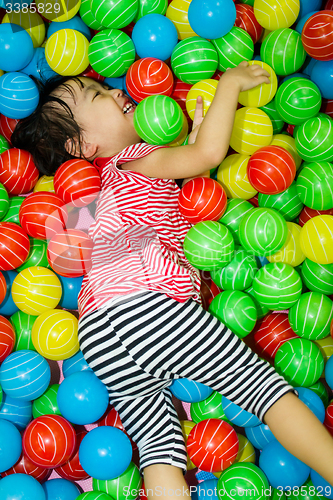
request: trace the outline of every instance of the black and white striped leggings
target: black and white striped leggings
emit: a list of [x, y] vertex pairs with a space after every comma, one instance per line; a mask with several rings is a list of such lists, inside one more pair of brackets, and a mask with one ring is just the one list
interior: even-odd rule
[[268, 363], [261, 360], [235, 335], [218, 320], [191, 299], [183, 304], [156, 292], [146, 292], [125, 297], [113, 306], [101, 309], [83, 317], [79, 323], [79, 341], [84, 357], [96, 374], [108, 388], [111, 403], [116, 409], [127, 432], [138, 446], [140, 455], [140, 469], [153, 464], [162, 463], [176, 466], [186, 470], [186, 451], [179, 421], [172, 403], [169, 387], [174, 379], [187, 378], [203, 383], [255, 415], [262, 420], [266, 411], [282, 396], [293, 389]]

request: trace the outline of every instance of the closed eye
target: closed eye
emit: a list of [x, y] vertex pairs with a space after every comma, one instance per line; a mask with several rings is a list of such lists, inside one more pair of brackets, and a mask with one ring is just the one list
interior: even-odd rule
[[98, 90], [94, 95], [93, 99], [91, 100], [94, 100], [98, 95], [102, 95], [101, 94]]

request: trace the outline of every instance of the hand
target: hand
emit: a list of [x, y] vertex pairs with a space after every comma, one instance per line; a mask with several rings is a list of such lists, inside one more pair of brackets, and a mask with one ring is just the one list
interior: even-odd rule
[[221, 81], [227, 79], [227, 78], [231, 79], [234, 84], [239, 86], [239, 92], [249, 90], [261, 84], [265, 83], [270, 84], [269, 74], [267, 71], [257, 64], [249, 65], [248, 61], [242, 61], [237, 67], [233, 68], [228, 68], [221, 78]]
[[203, 100], [202, 96], [198, 96], [196, 104], [196, 107], [193, 121], [192, 130], [189, 136], [188, 143], [189, 144], [193, 144], [195, 141], [200, 128], [200, 126], [204, 118], [204, 113]]

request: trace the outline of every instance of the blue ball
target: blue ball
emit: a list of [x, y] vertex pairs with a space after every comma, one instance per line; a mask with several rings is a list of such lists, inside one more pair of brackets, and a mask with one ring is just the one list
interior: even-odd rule
[[202, 401], [209, 397], [212, 393], [213, 389], [201, 383], [184, 378], [174, 380], [170, 387], [169, 387], [173, 395], [183, 402], [194, 403]]
[[233, 0], [206, 0], [192, 0], [188, 10], [188, 20], [191, 27], [195, 33], [201, 37], [209, 39], [214, 39], [222, 37], [229, 33], [233, 26], [236, 20], [236, 9]]
[[7, 287], [5, 297], [0, 306], [0, 315], [6, 316], [10, 316], [19, 310], [14, 302], [11, 294], [11, 290], [12, 284], [18, 273], [13, 270], [9, 271], [2, 271], [3, 275], [4, 275]]
[[325, 418], [325, 407], [321, 399], [315, 392], [308, 388], [302, 387], [297, 387], [296, 389], [298, 392], [300, 400], [309, 407], [310, 410], [314, 413], [321, 423], [323, 423]]
[[126, 81], [126, 76], [120, 76], [122, 77], [109, 78], [105, 78], [104, 83], [108, 85], [112, 88], [120, 89], [120, 90], [128, 92], [126, 90], [126, 86], [125, 79]]
[[19, 399], [15, 399], [11, 397], [4, 393], [2, 402], [0, 405], [0, 419], [4, 419], [11, 422], [20, 430], [24, 430], [32, 418], [32, 404], [30, 401], [26, 401]]
[[311, 74], [313, 67], [317, 61], [317, 60], [307, 56], [305, 64], [302, 69], [302, 73], [311, 77]]
[[226, 416], [231, 423], [240, 427], [252, 427], [257, 426], [263, 423], [253, 414], [244, 410], [239, 406], [223, 396], [222, 397], [222, 407]]
[[41, 396], [48, 387], [51, 377], [51, 371], [48, 362], [37, 352], [29, 350], [21, 350], [12, 353], [4, 360], [0, 368], [0, 383], [5, 393], [11, 397], [27, 401], [31, 401]]
[[20, 473], [18, 474], [12, 474], [1, 479], [0, 484], [0, 498], [6, 500], [46, 500], [46, 496], [42, 486], [35, 478], [29, 475]]
[[333, 484], [330, 484], [315, 471], [311, 468], [311, 480], [314, 486], [318, 489], [319, 489], [319, 492], [324, 498], [333, 499]]
[[297, 24], [295, 28], [296, 31], [300, 34], [302, 34], [302, 31], [305, 24], [308, 19], [314, 14], [319, 11], [313, 11], [306, 14], [302, 17], [299, 16]]
[[0, 67], [3, 71], [12, 72], [18, 71], [25, 67], [31, 60], [34, 54], [34, 49], [32, 40], [29, 34], [20, 25], [9, 23], [0, 24]]
[[254, 447], [260, 450], [264, 449], [270, 442], [276, 439], [271, 431], [267, 425], [263, 424], [253, 427], [245, 428], [245, 432], [246, 436], [251, 443]]
[[92, 370], [84, 358], [84, 357], [81, 351], [78, 351], [75, 355], [63, 361], [62, 368], [63, 375], [65, 378], [74, 373], [83, 371], [88, 370], [92, 371]]
[[75, 500], [81, 493], [77, 486], [72, 482], [68, 480], [64, 479], [57, 478], [55, 479], [50, 479], [44, 482], [42, 486], [46, 495], [46, 500]]
[[6, 73], [0, 77], [0, 112], [9, 118], [20, 119], [27, 117], [37, 108], [39, 100], [39, 92], [37, 86], [29, 76], [20, 72], [12, 72], [10, 73]]
[[92, 429], [83, 439], [79, 448], [79, 460], [86, 473], [94, 478], [102, 480], [107, 480], [116, 478], [125, 472], [131, 461], [132, 455], [132, 447], [129, 439], [124, 432], [117, 428], [109, 426], [103, 426]]
[[140, 58], [151, 57], [164, 61], [170, 57], [174, 48], [178, 42], [178, 35], [175, 25], [166, 17], [160, 14], [149, 14], [142, 17], [134, 26], [132, 34], [132, 39], [137, 53]]
[[300, 9], [299, 14], [296, 20], [296, 22], [297, 22], [305, 16], [310, 13], [312, 13], [321, 9], [322, 1], [323, 0], [300, 0]]
[[333, 356], [331, 356], [328, 360], [325, 367], [325, 378], [327, 383], [332, 390], [333, 390]]
[[33, 76], [38, 80], [45, 82], [51, 78], [60, 77], [57, 73], [53, 71], [47, 62], [45, 56], [45, 48], [39, 47], [35, 49], [34, 55], [32, 59], [28, 65], [21, 70], [22, 73]]
[[[19, 460], [22, 450], [22, 441], [20, 433], [13, 423], [3, 419], [0, 419], [0, 472], [3, 472], [10, 468]], [[0, 499], [4, 498], [0, 494]], [[0, 484], [1, 485], [2, 481], [1, 479]], [[0, 491], [1, 493], [1, 486], [0, 487]]]
[[51, 22], [48, 28], [47, 33], [47, 38], [49, 38], [56, 32], [63, 29], [72, 29], [80, 32], [90, 41], [92, 37], [89, 27], [86, 25], [80, 17], [76, 15], [69, 20], [62, 22], [54, 22], [56, 21]]
[[328, 61], [316, 61], [312, 68], [311, 75], [311, 79], [318, 87], [323, 97], [327, 99], [333, 99], [333, 60]]
[[191, 500], [218, 500], [217, 489], [218, 484], [218, 480], [216, 479], [207, 479], [209, 480], [205, 480], [197, 485], [197, 487], [196, 491], [192, 492], [191, 493]]
[[87, 425], [95, 422], [102, 417], [107, 409], [109, 401], [109, 395], [106, 387], [92, 371], [80, 371], [72, 374], [65, 378], [61, 384], [57, 393], [57, 400], [60, 411], [64, 418], [75, 424]]
[[77, 277], [65, 277], [57, 275], [61, 282], [62, 288], [62, 296], [59, 305], [60, 307], [71, 310], [78, 310], [78, 295], [80, 291], [83, 279], [83, 276]]
[[277, 440], [273, 440], [262, 451], [259, 458], [259, 466], [266, 475], [270, 485], [276, 488], [280, 487], [285, 488], [295, 488], [303, 485], [308, 478], [310, 471], [310, 467], [305, 464], [288, 452]]

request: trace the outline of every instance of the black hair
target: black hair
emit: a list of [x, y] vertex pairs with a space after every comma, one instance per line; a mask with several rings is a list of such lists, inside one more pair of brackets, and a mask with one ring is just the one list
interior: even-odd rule
[[55, 77], [43, 83], [37, 79], [33, 78], [39, 90], [40, 96], [39, 103], [35, 111], [27, 117], [19, 121], [14, 130], [11, 140], [13, 147], [26, 150], [32, 154], [35, 165], [42, 174], [49, 175], [54, 175], [57, 169], [60, 165], [68, 160], [75, 158], [73, 149], [69, 153], [66, 149], [66, 142], [70, 139], [72, 143], [72, 149], [76, 143], [79, 150], [80, 156], [84, 158], [82, 151], [82, 135], [83, 131], [77, 123], [70, 108], [66, 102], [60, 98], [52, 94], [57, 88], [62, 88], [69, 92], [74, 99], [73, 89], [67, 82], [73, 79], [80, 87], [84, 87], [82, 83], [77, 77], [68, 76], [64, 77]]

